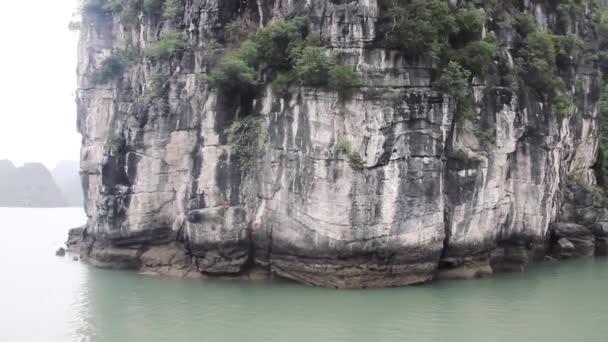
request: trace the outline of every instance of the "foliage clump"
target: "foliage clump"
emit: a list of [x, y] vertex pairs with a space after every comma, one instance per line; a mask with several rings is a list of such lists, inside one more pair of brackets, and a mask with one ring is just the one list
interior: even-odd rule
[[352, 145], [350, 141], [346, 140], [339, 140], [336, 145], [335, 150], [337, 155], [343, 154], [348, 157], [349, 164], [352, 169], [358, 171], [362, 171], [365, 167], [365, 161], [359, 153], [352, 151]]
[[383, 29], [386, 33], [385, 47], [399, 50], [409, 57], [415, 57], [428, 52], [434, 57], [438, 57], [449, 44], [448, 39], [450, 34], [457, 32], [458, 28], [455, 17], [448, 2], [443, 0], [413, 0], [409, 1], [389, 0], [387, 13], [388, 19]]
[[102, 61], [100, 65], [91, 75], [91, 80], [95, 85], [105, 84], [121, 76], [129, 65], [132, 64], [136, 57], [135, 52], [131, 51], [120, 50], [112, 52], [112, 54]]
[[555, 98], [554, 108], [556, 115], [558, 119], [563, 119], [568, 117], [570, 113], [570, 104], [571, 106], [570, 100], [567, 96], [561, 95]]
[[348, 65], [335, 65], [330, 69], [329, 74], [329, 84], [331, 88], [335, 90], [344, 95], [348, 95], [351, 90], [355, 87], [360, 84], [361, 80], [361, 76], [358, 72], [354, 71], [352, 67]]
[[143, 9], [146, 14], [151, 15], [159, 14], [163, 7], [163, 0], [143, 0]]
[[552, 97], [561, 84], [561, 80], [555, 76], [556, 70], [556, 53], [554, 41], [551, 34], [535, 31], [527, 36], [518, 52], [518, 57], [517, 61], [521, 68], [520, 75], [529, 86], [541, 92], [546, 92]]
[[336, 145], [335, 150], [336, 150], [336, 154], [342, 154], [349, 155], [352, 151], [352, 145], [350, 141], [346, 140], [339, 140]]
[[226, 56], [216, 68], [210, 72], [208, 79], [211, 85], [226, 90], [237, 90], [240, 88], [250, 88], [255, 85], [257, 74], [255, 70], [244, 59], [239, 53], [233, 53]]
[[436, 89], [448, 95], [457, 100], [460, 100], [469, 95], [469, 77], [471, 76], [471, 72], [462, 67], [458, 62], [451, 61], [446, 67], [440, 77], [435, 81], [434, 86]]
[[558, 20], [562, 28], [566, 28], [570, 25], [575, 24], [584, 14], [587, 0], [557, 0], [558, 6], [557, 5]]
[[337, 64], [334, 56], [330, 55], [325, 48], [318, 46], [318, 42], [308, 38], [304, 18], [295, 18], [288, 21], [278, 22], [251, 33], [242, 31], [244, 27], [252, 27], [242, 20], [228, 25], [227, 40], [229, 45], [239, 45], [236, 49], [228, 53], [214, 70], [210, 72], [208, 79], [211, 85], [227, 91], [245, 90], [269, 80], [274, 90], [281, 91], [296, 83], [307, 86], [324, 87], [328, 85], [342, 94], [358, 83], [360, 75], [349, 67]]
[[184, 38], [182, 33], [178, 32], [174, 32], [168, 34], [156, 42], [151, 45], [146, 51], [147, 56], [153, 59], [166, 59], [171, 57], [178, 52], [184, 47]]
[[166, 19], [176, 19], [182, 16], [184, 12], [184, 5], [183, 0], [166, 0], [163, 6], [163, 17]]
[[464, 68], [458, 63], [452, 60], [444, 69], [440, 77], [435, 81], [434, 85], [435, 89], [453, 98], [456, 103], [456, 120], [461, 126], [466, 121], [475, 118], [477, 115], [473, 108], [470, 97], [469, 79], [471, 76], [471, 72]]
[[229, 144], [236, 158], [241, 171], [247, 171], [253, 169], [260, 154], [263, 148], [264, 141], [266, 140], [266, 136], [264, 128], [263, 119], [259, 117], [248, 116], [240, 119], [236, 119], [227, 130]]
[[552, 38], [554, 42], [556, 58], [556, 62], [559, 67], [565, 67], [571, 65], [575, 65], [582, 52], [584, 45], [584, 41], [577, 35], [570, 34], [566, 35], [553, 35]]
[[483, 40], [479, 40], [471, 42], [461, 49], [457, 51], [457, 60], [462, 66], [473, 73], [480, 75], [484, 74], [487, 70], [488, 66], [492, 63], [496, 56], [497, 48], [497, 44], [495, 35], [491, 34]]
[[146, 105], [150, 105], [159, 100], [162, 99], [165, 94], [165, 90], [166, 80], [159, 76], [156, 76], [149, 82], [145, 93], [143, 98]]
[[361, 155], [358, 153], [351, 153], [349, 156], [349, 163], [350, 167], [354, 170], [359, 171], [363, 170], [365, 167], [365, 162]]

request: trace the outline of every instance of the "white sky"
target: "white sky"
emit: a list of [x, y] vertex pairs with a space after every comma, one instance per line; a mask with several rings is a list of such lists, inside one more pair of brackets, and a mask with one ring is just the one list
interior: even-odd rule
[[79, 154], [80, 137], [76, 130], [76, 109], [74, 95], [76, 84], [77, 33], [69, 31], [67, 27], [77, 6], [77, 0], [18, 0], [3, 2], [0, 12], [0, 159], [10, 159], [17, 164], [33, 161], [40, 161], [52, 168], [59, 160], [78, 160]]

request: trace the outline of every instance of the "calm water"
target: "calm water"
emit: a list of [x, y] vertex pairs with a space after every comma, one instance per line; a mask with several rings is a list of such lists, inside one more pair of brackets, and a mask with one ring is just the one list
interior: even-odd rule
[[290, 283], [259, 283], [183, 280], [144, 277], [131, 273], [93, 269], [67, 258], [55, 258], [54, 251], [64, 241], [67, 227], [80, 225], [85, 218], [79, 209], [0, 209], [2, 280], [0, 284], [0, 341], [320, 341], [553, 341], [608, 341], [608, 260], [579, 261], [539, 266], [527, 273], [507, 275], [476, 281], [446, 282], [425, 286], [395, 289], [359, 291], [342, 291], [304, 287]]

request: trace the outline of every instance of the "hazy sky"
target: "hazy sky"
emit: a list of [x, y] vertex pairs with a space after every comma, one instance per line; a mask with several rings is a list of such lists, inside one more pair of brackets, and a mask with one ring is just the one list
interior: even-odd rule
[[67, 27], [77, 6], [77, 0], [60, 0], [56, 1], [42, 0], [20, 0], [3, 3], [0, 14], [0, 159], [11, 159], [17, 164], [32, 161], [40, 161], [52, 168], [58, 160], [78, 160], [80, 137], [76, 130], [76, 109], [73, 95], [76, 87], [76, 57], [77, 33], [69, 31]]

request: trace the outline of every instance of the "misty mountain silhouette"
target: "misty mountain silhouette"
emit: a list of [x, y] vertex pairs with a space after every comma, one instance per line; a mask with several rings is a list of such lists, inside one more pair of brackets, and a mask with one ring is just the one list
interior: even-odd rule
[[27, 163], [20, 167], [16, 167], [10, 160], [0, 160], [0, 207], [57, 207], [78, 206], [82, 206], [82, 190], [80, 190], [80, 183], [78, 173], [78, 167], [76, 163], [76, 168], [68, 162], [64, 163], [60, 163], [56, 169], [57, 183], [49, 170], [42, 163]]

